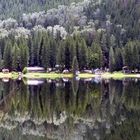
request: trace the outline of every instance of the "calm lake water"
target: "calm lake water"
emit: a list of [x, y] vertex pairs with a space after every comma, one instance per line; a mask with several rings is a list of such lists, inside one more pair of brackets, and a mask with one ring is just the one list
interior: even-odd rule
[[34, 80], [14, 81], [6, 79], [0, 80], [0, 140], [139, 140], [140, 138], [140, 81], [137, 79], [111, 80], [91, 79], [81, 80], [77, 80], [72, 79], [70, 80], [66, 79], [56, 80]]

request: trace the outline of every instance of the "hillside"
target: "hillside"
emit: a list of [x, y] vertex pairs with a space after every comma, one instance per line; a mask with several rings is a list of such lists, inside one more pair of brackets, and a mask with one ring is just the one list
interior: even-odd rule
[[[16, 19], [10, 18], [0, 21], [0, 54], [1, 62], [0, 60], [1, 68], [4, 67], [11, 69], [15, 69], [19, 66], [22, 70], [26, 66], [42, 66], [46, 68], [50, 67], [54, 68], [57, 63], [63, 67], [71, 70], [74, 60], [77, 62], [80, 70], [86, 68], [90, 69], [95, 68], [109, 68], [111, 72], [121, 70], [123, 66], [128, 66], [130, 70], [140, 69], [140, 40], [139, 42], [140, 36], [140, 5], [139, 1], [135, 0], [101, 0], [103, 1], [95, 0], [87, 0], [77, 3], [72, 3], [69, 5], [59, 5], [58, 7], [44, 11], [23, 14], [20, 18]], [[11, 62], [9, 62], [9, 58], [11, 58]]]
[[73, 2], [78, 2], [81, 0], [10, 0], [6, 1], [4, 0], [0, 0], [0, 19], [3, 19], [11, 17], [18, 18], [24, 13], [34, 12], [38, 12], [43, 10], [47, 10], [53, 8], [54, 8], [61, 4], [62, 5], [68, 5]]

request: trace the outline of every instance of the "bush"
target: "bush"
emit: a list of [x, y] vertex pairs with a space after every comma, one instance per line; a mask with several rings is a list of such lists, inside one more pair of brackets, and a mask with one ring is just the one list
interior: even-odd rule
[[25, 74], [29, 71], [27, 71], [27, 67], [25, 67], [22, 72], [24, 74]]

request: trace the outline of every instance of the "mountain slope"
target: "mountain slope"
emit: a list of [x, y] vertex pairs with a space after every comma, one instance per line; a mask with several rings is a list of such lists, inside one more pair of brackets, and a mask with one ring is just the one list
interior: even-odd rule
[[45, 10], [56, 7], [61, 4], [63, 5], [67, 5], [73, 2], [78, 2], [82, 0], [10, 0], [6, 1], [4, 0], [0, 0], [0, 19], [4, 19], [7, 18], [12, 17], [16, 18], [21, 16], [23, 13], [36, 12], [40, 11]]

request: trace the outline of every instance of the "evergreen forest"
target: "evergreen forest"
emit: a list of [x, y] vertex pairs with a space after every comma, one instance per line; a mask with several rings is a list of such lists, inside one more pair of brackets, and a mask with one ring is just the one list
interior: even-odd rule
[[77, 62], [80, 70], [86, 69], [109, 68], [110, 72], [121, 70], [123, 66], [128, 66], [130, 70], [140, 69], [140, 4], [139, 0], [86, 0], [82, 1], [78, 0], [73, 1], [71, 0], [55, 0], [51, 1], [45, 0], [16, 0], [8, 1], [0, 0], [0, 19], [0, 68], [6, 68], [13, 70], [20, 68], [22, 71], [25, 66], [41, 66], [45, 68], [55, 68], [56, 65], [59, 65], [66, 69], [71, 70], [73, 66], [73, 61]]

